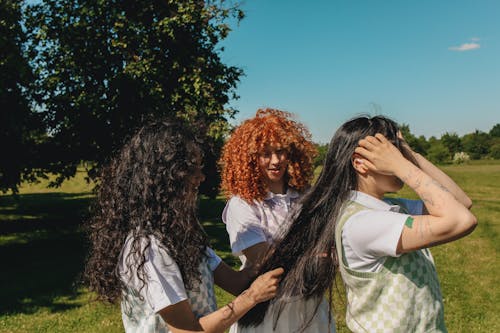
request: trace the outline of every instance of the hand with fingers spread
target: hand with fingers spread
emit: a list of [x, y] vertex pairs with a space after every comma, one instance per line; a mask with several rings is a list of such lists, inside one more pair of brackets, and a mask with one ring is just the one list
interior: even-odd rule
[[392, 175], [396, 174], [396, 169], [401, 166], [406, 159], [396, 147], [380, 133], [378, 133], [374, 136], [368, 136], [360, 140], [357, 148], [355, 149], [355, 153], [364, 158], [363, 163], [368, 169], [381, 174]]

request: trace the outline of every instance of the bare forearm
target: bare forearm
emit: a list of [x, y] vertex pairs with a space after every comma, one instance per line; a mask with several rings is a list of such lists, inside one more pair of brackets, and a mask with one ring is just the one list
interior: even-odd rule
[[417, 222], [415, 228], [416, 233], [420, 235], [421, 241], [415, 244], [421, 244], [427, 241], [430, 243], [450, 241], [460, 235], [472, 230], [477, 222], [475, 218], [465, 206], [458, 202], [452, 194], [438, 182], [410, 162], [403, 165], [398, 171], [398, 176], [420, 196], [426, 207], [429, 215], [420, 216], [415, 218]]
[[423, 201], [427, 209], [429, 215], [420, 215], [411, 217], [406, 222], [401, 235], [400, 241], [397, 247], [397, 253], [403, 253], [452, 241], [464, 236], [472, 231], [477, 224], [477, 220], [467, 208], [456, 200], [443, 186], [417, 167], [410, 163], [398, 177], [399, 177], [418, 194]]
[[234, 299], [231, 303], [210, 314], [199, 319], [200, 324], [203, 328], [203, 332], [223, 332], [240, 318], [253, 307], [257, 304], [251, 295], [249, 290], [247, 290]]
[[222, 333], [227, 329], [252, 307], [257, 303], [249, 290], [236, 298], [229, 304], [209, 314], [198, 319], [195, 316], [188, 301], [185, 300], [173, 305], [166, 307], [158, 312], [168, 326], [172, 333], [198, 333], [202, 332], [215, 333]]
[[428, 175], [440, 184], [450, 192], [456, 199], [459, 202], [467, 208], [471, 207], [472, 203], [471, 199], [467, 195], [449, 176], [436, 166], [429, 161], [423, 156], [417, 153], [413, 153], [414, 157], [418, 163], [420, 168]]
[[[282, 268], [277, 268], [261, 275], [252, 283], [248, 289], [235, 298], [232, 302], [212, 313], [198, 319], [195, 316], [188, 301], [185, 300], [160, 310], [159, 313], [173, 333], [202, 332], [208, 332], [213, 333], [224, 332], [232, 324], [240, 318], [254, 306], [259, 303], [273, 298], [276, 294], [280, 278], [284, 271]], [[220, 265], [215, 269], [217, 270], [224, 267]]]
[[421, 169], [415, 166], [408, 161], [403, 168], [399, 168], [397, 176], [401, 179], [417, 193], [424, 203], [430, 215], [440, 217], [453, 214], [457, 209], [460, 210], [464, 208], [449, 191], [449, 190]]

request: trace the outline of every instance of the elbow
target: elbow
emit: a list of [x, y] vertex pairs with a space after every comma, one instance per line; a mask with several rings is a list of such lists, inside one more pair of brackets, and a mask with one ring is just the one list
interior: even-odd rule
[[469, 234], [476, 228], [477, 224], [477, 220], [475, 216], [468, 210], [463, 207], [461, 213], [456, 215], [449, 220], [448, 228], [442, 229], [442, 233], [439, 237], [448, 241], [451, 241], [465, 236]]
[[478, 223], [476, 216], [471, 213], [471, 217], [469, 221], [469, 224], [468, 233], [472, 232], [476, 227]]
[[461, 227], [460, 230], [461, 228], [460, 234], [463, 236], [470, 234], [476, 227], [478, 222], [477, 223], [477, 219], [469, 210], [467, 215], [466, 213], [463, 217], [461, 224], [460, 222]]

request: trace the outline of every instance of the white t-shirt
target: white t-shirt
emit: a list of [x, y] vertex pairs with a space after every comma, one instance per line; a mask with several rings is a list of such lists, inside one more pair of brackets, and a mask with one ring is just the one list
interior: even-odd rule
[[[398, 243], [405, 223], [410, 215], [404, 213], [400, 213], [400, 206], [388, 204], [387, 202], [380, 200], [365, 193], [357, 191], [353, 191], [350, 199], [356, 202], [371, 209], [372, 210], [364, 210], [351, 216], [344, 226], [342, 232], [342, 241], [348, 266], [353, 269], [366, 272], [377, 272], [384, 263], [387, 256], [396, 257], [400, 256], [396, 252]], [[414, 215], [421, 215], [424, 207], [423, 202], [419, 200], [397, 199], [402, 201], [409, 214]]]
[[255, 201], [251, 204], [244, 200], [238, 196], [234, 196], [230, 198], [225, 207], [222, 214], [222, 219], [226, 226], [227, 231], [229, 235], [231, 248], [234, 255], [240, 256], [240, 260], [244, 264], [246, 259], [242, 251], [256, 244], [263, 242], [272, 243], [285, 221], [288, 215], [295, 205], [299, 198], [299, 193], [289, 188], [285, 194], [275, 194], [270, 191], [263, 201]]
[[[252, 205], [236, 195], [228, 201], [223, 212], [222, 217], [228, 232], [233, 254], [238, 255], [244, 266], [246, 258], [241, 251], [261, 242], [272, 243], [276, 237], [287, 225], [287, 218], [298, 202], [301, 196], [298, 192], [289, 189], [286, 194], [274, 194], [270, 192], [262, 202], [254, 201]], [[302, 299], [297, 299], [286, 304], [280, 311], [280, 317], [275, 328], [274, 321], [275, 314], [278, 310], [271, 306], [266, 313], [263, 321], [259, 326], [241, 327], [236, 323], [231, 326], [230, 333], [251, 333], [272, 332], [281, 333], [298, 332], [306, 320], [312, 319], [304, 332], [309, 333], [325, 332], [335, 333], [335, 322], [333, 317], [329, 320], [330, 309], [327, 302], [324, 298], [317, 309], [316, 299], [310, 299], [306, 301]], [[314, 318], [310, 318], [311, 312], [315, 312]]]
[[[132, 262], [127, 262], [127, 256], [131, 250], [132, 239], [129, 235], [127, 238], [119, 260], [119, 270], [121, 278], [128, 288], [128, 292], [123, 295], [127, 297], [127, 302], [122, 301], [122, 317], [126, 331], [130, 330], [134, 331], [138, 330], [146, 332], [158, 332], [157, 327], [165, 326], [163, 322], [156, 313], [164, 308], [184, 300], [188, 299], [181, 273], [177, 264], [171, 257], [166, 250], [160, 247], [156, 238], [150, 235], [151, 243], [145, 254], [145, 260], [144, 267], [147, 275], [145, 281], [145, 286], [141, 289], [142, 284], [137, 275], [135, 270], [131, 270]], [[207, 247], [207, 262], [210, 269], [214, 271], [221, 262], [221, 260], [212, 249]], [[165, 327], [161, 331], [168, 332]], [[142, 246], [147, 245], [144, 240]]]

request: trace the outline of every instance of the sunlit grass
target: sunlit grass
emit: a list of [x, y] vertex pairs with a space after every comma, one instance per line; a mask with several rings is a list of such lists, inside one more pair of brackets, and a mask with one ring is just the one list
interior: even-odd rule
[[86, 172], [83, 168], [78, 168], [75, 176], [63, 182], [60, 187], [49, 187], [50, 182], [54, 181], [57, 177], [54, 175], [49, 175], [48, 179], [39, 179], [39, 181], [35, 183], [25, 183], [19, 188], [19, 194], [40, 193], [91, 193], [95, 185], [93, 182], [88, 179]]
[[[94, 301], [95, 297], [78, 283], [86, 252], [85, 238], [80, 230], [81, 221], [88, 215], [88, 203], [92, 197], [92, 185], [85, 182], [83, 173], [74, 178], [59, 189], [45, 189], [46, 183], [21, 187], [18, 201], [7, 195], [0, 195], [0, 257], [2, 261], [0, 280], [0, 332], [123, 332], [119, 305], [109, 305]], [[498, 278], [498, 261], [500, 217], [500, 161], [481, 163], [476, 162], [461, 166], [449, 165], [443, 167], [466, 191], [474, 201], [473, 213], [478, 217], [479, 225], [472, 234], [458, 241], [432, 249], [440, 278], [445, 304], [445, 317], [449, 332], [500, 332]], [[231, 255], [225, 227], [219, 219], [224, 203], [224, 199], [210, 200], [205, 198], [200, 201], [200, 215], [214, 248], [223, 259], [234, 267], [238, 267], [238, 260]], [[339, 332], [347, 332], [344, 323], [344, 303], [341, 282], [337, 282], [340, 290], [334, 296], [335, 315]], [[216, 293], [219, 305], [227, 304], [233, 297], [217, 288]], [[405, 187], [399, 195], [416, 197], [411, 190]]]

